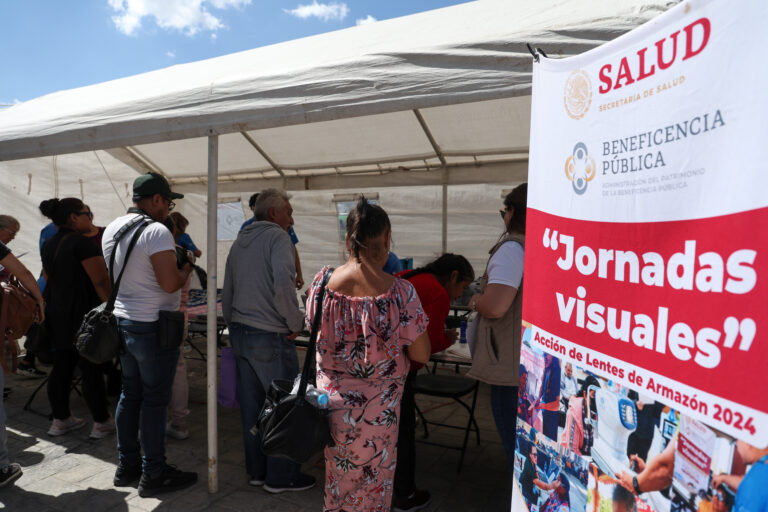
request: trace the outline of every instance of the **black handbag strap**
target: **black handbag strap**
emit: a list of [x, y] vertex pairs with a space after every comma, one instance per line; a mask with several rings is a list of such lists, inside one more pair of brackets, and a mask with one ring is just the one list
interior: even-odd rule
[[[113, 311], [121, 280], [127, 266], [128, 261], [140, 235], [150, 223], [143, 216], [133, 220], [129, 223], [133, 225], [143, 222], [136, 231], [131, 240], [125, 256], [122, 268], [118, 276], [117, 280], [112, 283], [112, 290], [103, 312], [110, 313]], [[113, 248], [110, 256], [109, 273], [112, 281], [114, 274], [113, 270], [115, 258], [119, 242], [129, 230], [125, 230], [122, 227], [115, 236]]]
[[[329, 268], [324, 275], [321, 286], [316, 298], [315, 313], [311, 328], [307, 353], [302, 371], [300, 384], [297, 396], [303, 398], [305, 397], [307, 387], [308, 383], [310, 370], [315, 358], [316, 341], [318, 336], [322, 313], [322, 308], [328, 282], [334, 270], [333, 268]], [[300, 400], [296, 403], [301, 404], [303, 400]]]

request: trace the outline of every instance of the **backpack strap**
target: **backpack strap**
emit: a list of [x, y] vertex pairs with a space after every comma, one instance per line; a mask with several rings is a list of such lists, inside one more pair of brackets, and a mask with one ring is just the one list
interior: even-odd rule
[[[104, 309], [105, 312], [110, 313], [113, 311], [121, 280], [126, 268], [130, 256], [136, 244], [138, 239], [142, 233], [150, 223], [145, 217], [141, 216], [131, 221], [131, 227], [141, 223], [132, 238], [128, 247], [121, 270], [116, 281], [112, 285], [112, 290]], [[114, 239], [114, 244], [110, 258], [109, 272], [111, 281], [114, 275], [113, 267], [119, 242], [130, 230], [124, 227], [119, 230]]]

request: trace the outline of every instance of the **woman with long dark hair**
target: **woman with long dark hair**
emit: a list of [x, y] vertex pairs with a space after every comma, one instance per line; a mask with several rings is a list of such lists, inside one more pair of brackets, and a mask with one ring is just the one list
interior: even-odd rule
[[[429, 340], [426, 333], [427, 319], [415, 290], [408, 281], [386, 274], [382, 269], [388, 257], [391, 234], [390, 221], [384, 209], [361, 198], [347, 218], [346, 247], [350, 254], [347, 262], [332, 273], [324, 299], [316, 352], [317, 368], [317, 386], [329, 394], [330, 426], [335, 446], [325, 448], [326, 474], [324, 511], [389, 510], [396, 462], [399, 403], [411, 360], [425, 362], [429, 359]], [[312, 324], [316, 301], [327, 267], [318, 273], [309, 289], [306, 307], [308, 324]]]
[[481, 292], [470, 299], [470, 308], [477, 313], [472, 369], [467, 375], [491, 385], [491, 408], [508, 460], [510, 471], [514, 470], [516, 426], [516, 416], [518, 404], [519, 369], [522, 338], [522, 295], [527, 195], [527, 183], [523, 183], [512, 190], [504, 199], [504, 207], [500, 212], [505, 228], [504, 233], [492, 248], [484, 276], [481, 280]]
[[[396, 275], [409, 281], [415, 288], [429, 321], [427, 330], [431, 347], [431, 354], [446, 349], [457, 340], [456, 330], [446, 330], [445, 325], [450, 309], [451, 301], [458, 299], [474, 279], [474, 271], [468, 260], [460, 255], [446, 253], [424, 266], [416, 269], [403, 271]], [[398, 438], [398, 461], [394, 483], [394, 498], [393, 507], [395, 511], [404, 511], [419, 510], [427, 506], [431, 500], [430, 493], [424, 490], [417, 489], [415, 482], [415, 402], [413, 383], [416, 373], [423, 365], [413, 362], [405, 384], [401, 404], [400, 427]]]
[[54, 361], [47, 387], [48, 395], [54, 420], [47, 434], [57, 437], [84, 426], [85, 420], [72, 416], [69, 401], [74, 371], [79, 365], [82, 375], [82, 392], [94, 421], [90, 437], [94, 439], [100, 439], [115, 431], [114, 421], [107, 410], [106, 390], [101, 367], [80, 358], [74, 344], [75, 336], [84, 316], [89, 310], [108, 299], [111, 286], [105, 262], [101, 252], [92, 241], [84, 235], [92, 230], [91, 214], [81, 200], [76, 198], [53, 198], [40, 203], [40, 211], [58, 227], [57, 233], [44, 244], [42, 251], [43, 272], [47, 283], [45, 290], [46, 306], [46, 324], [54, 352]]

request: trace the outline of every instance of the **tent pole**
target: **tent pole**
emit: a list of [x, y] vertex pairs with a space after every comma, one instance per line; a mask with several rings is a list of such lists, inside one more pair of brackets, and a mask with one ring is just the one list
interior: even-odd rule
[[448, 189], [448, 169], [444, 166], [442, 170], [442, 228], [441, 232], [442, 244], [442, 252], [443, 254], [447, 252], [447, 221], [448, 199], [447, 195]]
[[208, 493], [218, 493], [218, 445], [217, 402], [217, 344], [218, 340], [217, 333], [217, 211], [218, 202], [217, 198], [218, 166], [218, 135], [211, 134], [208, 138], [208, 184], [207, 207], [207, 343], [207, 411], [208, 447]]

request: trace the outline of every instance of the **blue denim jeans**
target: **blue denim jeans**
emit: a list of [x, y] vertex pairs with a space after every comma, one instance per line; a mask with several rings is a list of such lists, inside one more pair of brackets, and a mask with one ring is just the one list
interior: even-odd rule
[[[179, 356], [179, 349], [160, 349], [158, 335], [159, 322], [141, 322], [118, 318], [118, 326], [125, 342], [125, 350], [120, 357], [122, 369], [122, 391], [115, 415], [117, 431], [119, 461], [121, 465], [135, 465], [141, 462], [144, 474], [151, 478], [156, 478], [162, 471], [165, 464], [165, 435], [167, 411], [171, 395], [172, 385]], [[144, 455], [142, 459], [141, 454], [142, 447]]]
[[233, 323], [229, 326], [230, 338], [236, 359], [237, 377], [237, 398], [240, 404], [247, 473], [254, 479], [265, 480], [267, 485], [280, 487], [294, 481], [300, 472], [300, 465], [286, 459], [269, 457], [262, 453], [260, 436], [251, 434], [250, 429], [255, 423], [263, 405], [271, 382], [275, 379], [295, 379], [299, 372], [298, 359], [294, 343], [286, 339], [286, 334], [269, 332], [237, 323]]
[[508, 461], [511, 475], [514, 475], [514, 467], [516, 436], [516, 430], [518, 399], [518, 386], [509, 386], [491, 385], [491, 407], [494, 418]]

